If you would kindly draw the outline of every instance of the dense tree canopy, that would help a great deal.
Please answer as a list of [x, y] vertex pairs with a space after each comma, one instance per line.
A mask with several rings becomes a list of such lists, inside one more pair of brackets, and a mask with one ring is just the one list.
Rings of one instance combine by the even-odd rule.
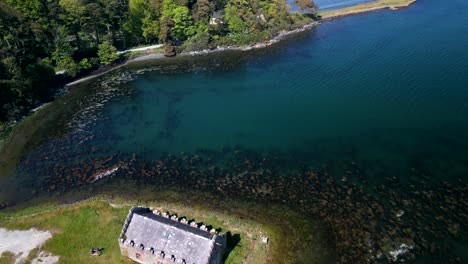
[[[56, 86], [57, 72], [64, 72], [65, 76], [73, 77], [84, 71], [95, 68], [101, 64], [109, 64], [117, 59], [116, 48], [121, 49], [143, 44], [160, 43], [178, 46], [176, 50], [191, 50], [204, 49], [221, 45], [247, 44], [266, 40], [283, 30], [287, 30], [300, 26], [309, 20], [300, 13], [294, 14], [289, 12], [289, 7], [284, 0], [0, 0], [0, 122], [16, 118], [25, 113], [33, 106], [50, 97]], [[316, 7], [311, 0], [297, 0], [303, 10], [314, 10]]]

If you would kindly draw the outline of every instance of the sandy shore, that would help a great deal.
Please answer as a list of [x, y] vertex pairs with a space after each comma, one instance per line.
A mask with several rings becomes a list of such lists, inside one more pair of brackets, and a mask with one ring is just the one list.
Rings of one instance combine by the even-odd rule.
[[359, 14], [378, 10], [385, 9], [397, 10], [401, 8], [407, 7], [416, 2], [416, 0], [397, 0], [393, 1], [385, 0], [378, 0], [374, 2], [365, 3], [341, 9], [328, 11], [323, 12], [318, 14], [323, 18], [321, 19], [325, 20], [332, 19], [340, 17]]

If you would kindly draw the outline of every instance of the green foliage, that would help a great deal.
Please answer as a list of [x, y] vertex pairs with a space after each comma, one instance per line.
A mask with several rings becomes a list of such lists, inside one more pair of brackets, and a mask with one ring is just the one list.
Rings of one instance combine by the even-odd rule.
[[58, 60], [57, 67], [60, 71], [61, 70], [65, 71], [65, 74], [69, 76], [74, 77], [79, 73], [80, 69], [79, 65], [75, 62], [71, 56], [65, 56], [67, 57], [63, 57], [59, 62]]
[[174, 37], [178, 40], [184, 40], [191, 36], [193, 36], [196, 32], [196, 28], [193, 24], [192, 18], [189, 14], [189, 10], [187, 7], [183, 6], [179, 6], [173, 10], [172, 18], [174, 22], [173, 31]]
[[177, 6], [174, 0], [163, 0], [163, 3], [161, 16], [164, 18], [164, 17], [171, 18], [174, 10], [178, 7]]
[[148, 43], [152, 42], [157, 39], [159, 35], [160, 29], [159, 21], [155, 18], [151, 11], [147, 10], [146, 9], [144, 18], [142, 20], [142, 36], [146, 39], [144, 40]]
[[186, 51], [197, 51], [206, 49], [209, 47], [211, 38], [209, 33], [205, 32], [198, 34], [190, 38], [184, 43], [183, 48]]
[[92, 63], [91, 62], [88, 58], [83, 58], [85, 59], [81, 60], [79, 64], [80, 68], [80, 69], [87, 70], [93, 67]]
[[99, 45], [98, 54], [100, 61], [102, 64], [107, 65], [112, 63], [120, 57], [118, 56], [120, 55], [116, 54], [117, 50], [114, 46], [107, 42], [105, 42]]
[[231, 0], [225, 8], [226, 15], [226, 19], [228, 23], [228, 27], [231, 33], [236, 34], [245, 33], [249, 31], [249, 28], [247, 22], [253, 19], [253, 14], [248, 4], [248, 1], [244, 0]]
[[130, 0], [129, 2], [128, 13], [128, 20], [124, 23], [124, 28], [127, 32], [129, 34], [134, 38], [138, 40], [139, 39], [140, 39], [143, 33], [143, 28], [142, 30], [143, 23], [142, 19], [145, 18], [145, 10], [147, 9], [147, 5], [145, 0]]

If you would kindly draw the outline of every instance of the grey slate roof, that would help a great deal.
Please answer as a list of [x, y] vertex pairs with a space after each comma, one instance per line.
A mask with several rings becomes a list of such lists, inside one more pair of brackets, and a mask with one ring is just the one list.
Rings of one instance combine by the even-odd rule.
[[126, 234], [127, 241], [133, 240], [136, 247], [143, 243], [144, 249], [153, 248], [156, 252], [163, 251], [168, 256], [174, 255], [178, 259], [185, 259], [187, 263], [193, 263], [197, 264], [208, 263], [214, 241], [212, 240], [213, 235], [206, 231], [201, 230], [195, 227], [172, 220], [159, 215], [154, 214], [151, 212], [145, 213], [139, 212], [135, 212], [127, 229]]

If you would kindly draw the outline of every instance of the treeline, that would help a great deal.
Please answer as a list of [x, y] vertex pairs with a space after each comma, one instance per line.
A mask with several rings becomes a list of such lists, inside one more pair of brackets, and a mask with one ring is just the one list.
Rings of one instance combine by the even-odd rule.
[[[285, 0], [89, 0], [0, 0], [0, 122], [14, 119], [28, 111], [31, 107], [50, 98], [58, 81], [55, 72], [64, 71], [65, 75], [73, 77], [81, 72], [91, 70], [103, 64], [109, 64], [118, 59], [116, 50], [145, 44], [164, 43], [174, 51], [203, 49], [226, 45], [247, 44], [267, 40], [281, 31], [298, 27], [310, 21], [310, 17], [300, 13], [291, 14]], [[316, 7], [311, 0], [297, 0], [302, 9], [312, 13]]]

